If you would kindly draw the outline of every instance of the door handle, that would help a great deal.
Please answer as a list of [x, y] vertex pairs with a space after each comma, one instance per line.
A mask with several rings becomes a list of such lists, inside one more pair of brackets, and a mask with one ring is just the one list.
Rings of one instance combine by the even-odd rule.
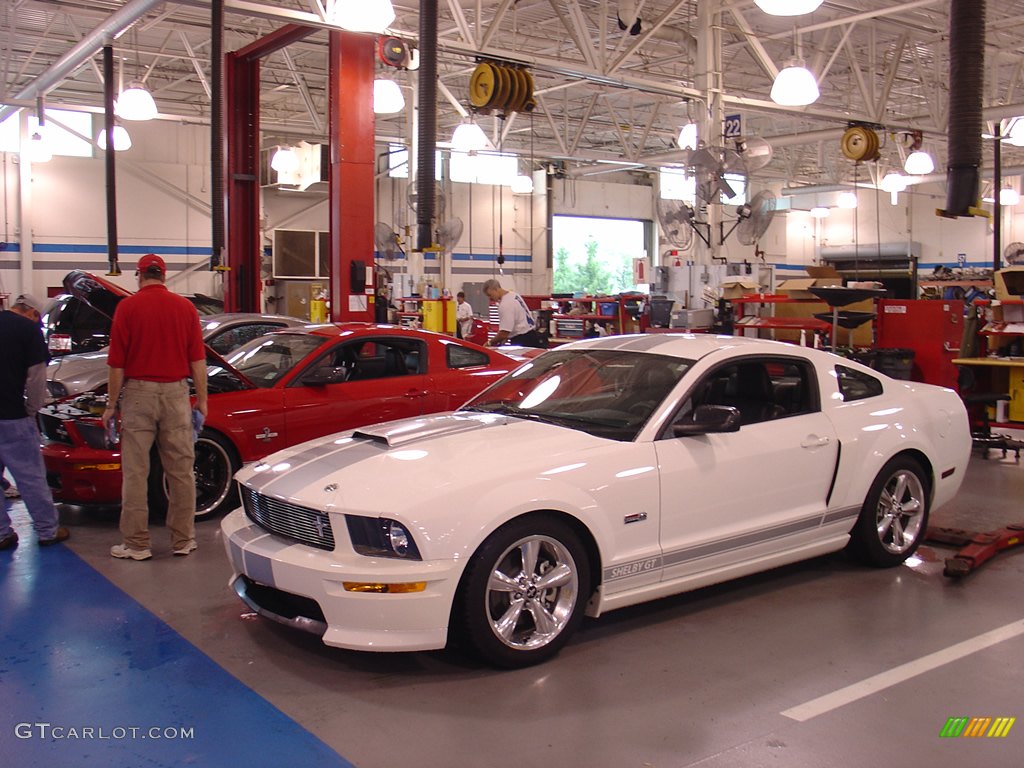
[[801, 447], [809, 449], [825, 446], [829, 444], [830, 440], [827, 436], [825, 437], [810, 436], [801, 441]]

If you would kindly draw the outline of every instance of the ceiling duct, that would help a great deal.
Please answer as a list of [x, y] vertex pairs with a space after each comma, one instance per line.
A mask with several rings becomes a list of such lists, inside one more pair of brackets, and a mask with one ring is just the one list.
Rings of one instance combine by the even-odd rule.
[[980, 201], [979, 169], [982, 161], [982, 147], [986, 1], [982, 0], [952, 0], [950, 12], [950, 43], [947, 190], [946, 209], [940, 213], [948, 217], [970, 216]]
[[438, 9], [437, 0], [423, 0], [420, 5], [419, 36], [420, 66], [418, 72], [418, 156], [416, 160], [416, 177], [415, 181], [418, 203], [416, 207], [417, 229], [417, 248], [422, 251], [433, 245], [433, 221], [435, 217], [435, 157], [437, 114]]

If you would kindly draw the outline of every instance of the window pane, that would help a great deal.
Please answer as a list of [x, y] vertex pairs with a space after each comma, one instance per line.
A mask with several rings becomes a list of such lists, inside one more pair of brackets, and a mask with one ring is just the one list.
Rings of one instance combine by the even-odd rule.
[[315, 277], [315, 252], [317, 233], [312, 231], [298, 231], [276, 230], [274, 234], [273, 269], [275, 277]]
[[633, 284], [633, 258], [646, 258], [645, 226], [643, 221], [637, 220], [562, 216], [553, 216], [554, 293], [581, 293], [587, 295], [610, 295], [625, 291], [647, 291], [650, 286]]
[[[409, 150], [399, 144], [389, 144], [389, 153], [388, 157], [389, 171], [390, 178], [409, 178]], [[435, 157], [435, 180], [441, 181], [443, 176], [442, 171], [442, 160], [443, 156], [441, 150], [436, 150]]]
[[518, 160], [517, 155], [479, 152], [472, 154], [452, 151], [450, 157], [450, 165], [449, 172], [450, 178], [453, 182], [472, 183], [483, 183], [497, 185], [509, 186], [518, 174]]
[[[93, 148], [91, 144], [57, 125], [55, 119], [85, 137], [92, 137], [92, 117], [90, 113], [46, 108], [45, 113], [48, 118], [41, 132], [35, 114], [29, 116], [28, 125], [29, 136], [39, 130], [54, 156], [93, 157]], [[7, 118], [0, 126], [0, 151], [11, 152], [19, 152], [19, 114], [15, 113]]]

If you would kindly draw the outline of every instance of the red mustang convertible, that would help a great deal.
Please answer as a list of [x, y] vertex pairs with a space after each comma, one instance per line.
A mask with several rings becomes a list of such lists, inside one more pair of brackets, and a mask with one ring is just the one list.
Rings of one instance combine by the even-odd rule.
[[[279, 449], [334, 432], [395, 419], [452, 410], [522, 363], [523, 359], [439, 334], [393, 326], [345, 323], [292, 328], [255, 339], [232, 352], [226, 361], [209, 353], [209, 413], [196, 447], [197, 517], [221, 513], [238, 504], [233, 476], [243, 463], [255, 461]], [[38, 415], [45, 440], [43, 450], [48, 480], [57, 501], [74, 504], [119, 504], [121, 494], [120, 447], [108, 448], [100, 416], [106, 404], [106, 394], [86, 394], [46, 406]], [[150, 484], [150, 509], [156, 511], [167, 504], [162, 475], [155, 454]]]

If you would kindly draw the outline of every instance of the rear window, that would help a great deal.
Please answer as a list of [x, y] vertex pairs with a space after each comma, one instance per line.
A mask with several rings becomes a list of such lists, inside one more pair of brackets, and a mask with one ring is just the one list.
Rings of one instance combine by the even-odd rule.
[[837, 364], [836, 370], [839, 389], [844, 401], [849, 402], [881, 395], [883, 391], [882, 383], [876, 378], [866, 373]]
[[454, 369], [488, 365], [490, 361], [488, 355], [482, 351], [462, 346], [458, 344], [447, 344], [446, 349], [447, 368]]

